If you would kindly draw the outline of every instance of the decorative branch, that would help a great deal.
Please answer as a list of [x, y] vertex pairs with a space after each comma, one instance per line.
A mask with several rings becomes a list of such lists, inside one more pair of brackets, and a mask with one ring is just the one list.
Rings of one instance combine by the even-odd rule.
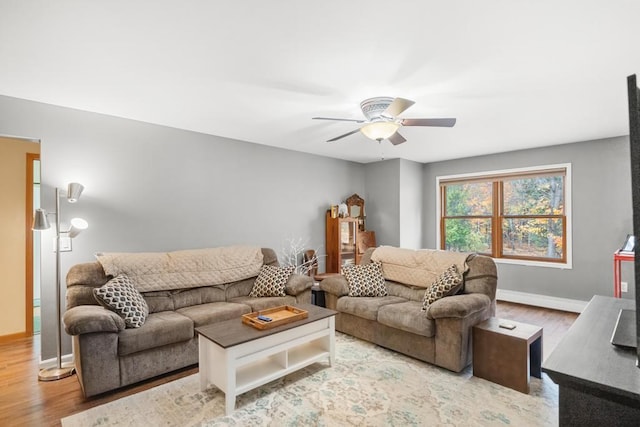
[[[318, 249], [309, 247], [308, 240], [300, 238], [287, 238], [280, 254], [281, 264], [283, 266], [295, 266], [295, 273], [303, 275], [308, 275], [310, 271], [317, 267], [319, 258]], [[309, 250], [313, 250], [313, 256], [307, 260], [304, 259], [304, 253]]]

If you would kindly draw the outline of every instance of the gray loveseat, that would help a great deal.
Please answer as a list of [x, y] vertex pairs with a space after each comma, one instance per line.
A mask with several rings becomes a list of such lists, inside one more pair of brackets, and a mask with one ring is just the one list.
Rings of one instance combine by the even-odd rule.
[[[220, 321], [237, 318], [244, 314], [270, 307], [300, 303], [310, 303], [312, 280], [307, 276], [292, 274], [285, 286], [286, 297], [249, 297], [257, 275], [228, 283], [202, 286], [208, 279], [197, 271], [201, 267], [198, 262], [193, 262], [180, 273], [177, 283], [182, 283], [181, 288], [175, 289], [175, 279], [169, 290], [140, 291], [149, 307], [149, 313], [144, 324], [138, 328], [125, 328], [125, 322], [119, 315], [99, 305], [94, 298], [93, 289], [102, 286], [111, 279], [99, 261], [75, 265], [69, 271], [67, 277], [67, 309], [62, 318], [66, 332], [73, 336], [73, 353], [79, 382], [86, 397], [98, 394], [198, 363], [198, 341], [194, 328]], [[273, 249], [255, 249], [263, 264], [277, 266], [277, 257]], [[148, 282], [153, 285], [168, 281], [167, 277], [175, 274], [149, 276]], [[166, 255], [182, 253], [178, 251]]]
[[[466, 269], [463, 275], [464, 286], [458, 294], [440, 299], [433, 303], [426, 313], [422, 310], [422, 303], [426, 288], [409, 285], [388, 279], [384, 272], [388, 297], [350, 297], [347, 280], [341, 275], [328, 278], [320, 282], [320, 287], [325, 293], [326, 307], [340, 312], [336, 317], [336, 330], [456, 372], [460, 371], [470, 364], [472, 355], [471, 330], [472, 326], [494, 315], [497, 275], [495, 264], [492, 258], [476, 254], [464, 254]], [[369, 263], [376, 248], [369, 248], [363, 255], [361, 264]], [[435, 259], [452, 255], [444, 251], [429, 251]], [[386, 264], [382, 262], [383, 273]], [[414, 270], [415, 275], [423, 274]]]

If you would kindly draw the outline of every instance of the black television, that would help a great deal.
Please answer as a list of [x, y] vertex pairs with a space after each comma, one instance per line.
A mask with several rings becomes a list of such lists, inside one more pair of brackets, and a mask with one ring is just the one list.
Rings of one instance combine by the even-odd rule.
[[[635, 74], [627, 77], [628, 89], [629, 123], [630, 156], [633, 218], [633, 228], [635, 237], [640, 236], [640, 90], [637, 86]], [[620, 311], [612, 339], [612, 343], [619, 346], [635, 348], [637, 359], [636, 365], [640, 368], [640, 316], [636, 315], [640, 305], [640, 245], [636, 245], [634, 257], [635, 293], [635, 310], [624, 310]]]

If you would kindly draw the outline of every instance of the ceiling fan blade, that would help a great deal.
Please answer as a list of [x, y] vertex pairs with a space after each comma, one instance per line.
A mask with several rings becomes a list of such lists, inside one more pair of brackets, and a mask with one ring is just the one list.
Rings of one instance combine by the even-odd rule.
[[366, 121], [363, 119], [352, 119], [338, 118], [318, 117], [314, 117], [311, 119], [320, 120], [326, 120], [339, 121], [354, 122], [359, 123], [363, 123]]
[[403, 119], [401, 122], [403, 126], [422, 126], [445, 127], [453, 127], [456, 122], [456, 118], [439, 118], [437, 119]]
[[352, 131], [334, 138], [327, 140], [327, 142], [333, 142], [340, 139], [351, 135], [360, 131], [359, 127], [358, 129]]
[[401, 135], [397, 132], [396, 132], [387, 139], [394, 145], [398, 145], [402, 143], [406, 142], [406, 139]]
[[382, 114], [384, 116], [395, 118], [396, 117], [414, 104], [415, 102], [407, 99], [401, 98], [395, 98], [392, 103], [388, 106]]

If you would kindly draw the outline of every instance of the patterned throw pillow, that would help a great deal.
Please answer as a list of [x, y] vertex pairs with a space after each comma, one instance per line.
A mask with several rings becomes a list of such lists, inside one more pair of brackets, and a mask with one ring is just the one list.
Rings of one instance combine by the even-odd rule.
[[293, 266], [283, 267], [279, 267], [267, 265], [263, 265], [257, 278], [249, 295], [251, 297], [286, 297], [285, 286], [289, 278], [296, 268]]
[[348, 296], [357, 297], [380, 297], [387, 296], [388, 294], [384, 279], [380, 262], [373, 262], [366, 264], [348, 266], [343, 268], [343, 274], [348, 282], [349, 292]]
[[461, 288], [463, 283], [462, 276], [459, 272], [455, 264], [453, 264], [444, 271], [427, 289], [424, 296], [422, 311], [427, 311], [430, 305], [441, 298], [456, 294]]
[[99, 288], [95, 288], [93, 291], [95, 299], [104, 307], [113, 311], [123, 318], [127, 328], [138, 328], [144, 324], [149, 313], [148, 306], [142, 295], [133, 285], [128, 276], [121, 274], [115, 277]]

